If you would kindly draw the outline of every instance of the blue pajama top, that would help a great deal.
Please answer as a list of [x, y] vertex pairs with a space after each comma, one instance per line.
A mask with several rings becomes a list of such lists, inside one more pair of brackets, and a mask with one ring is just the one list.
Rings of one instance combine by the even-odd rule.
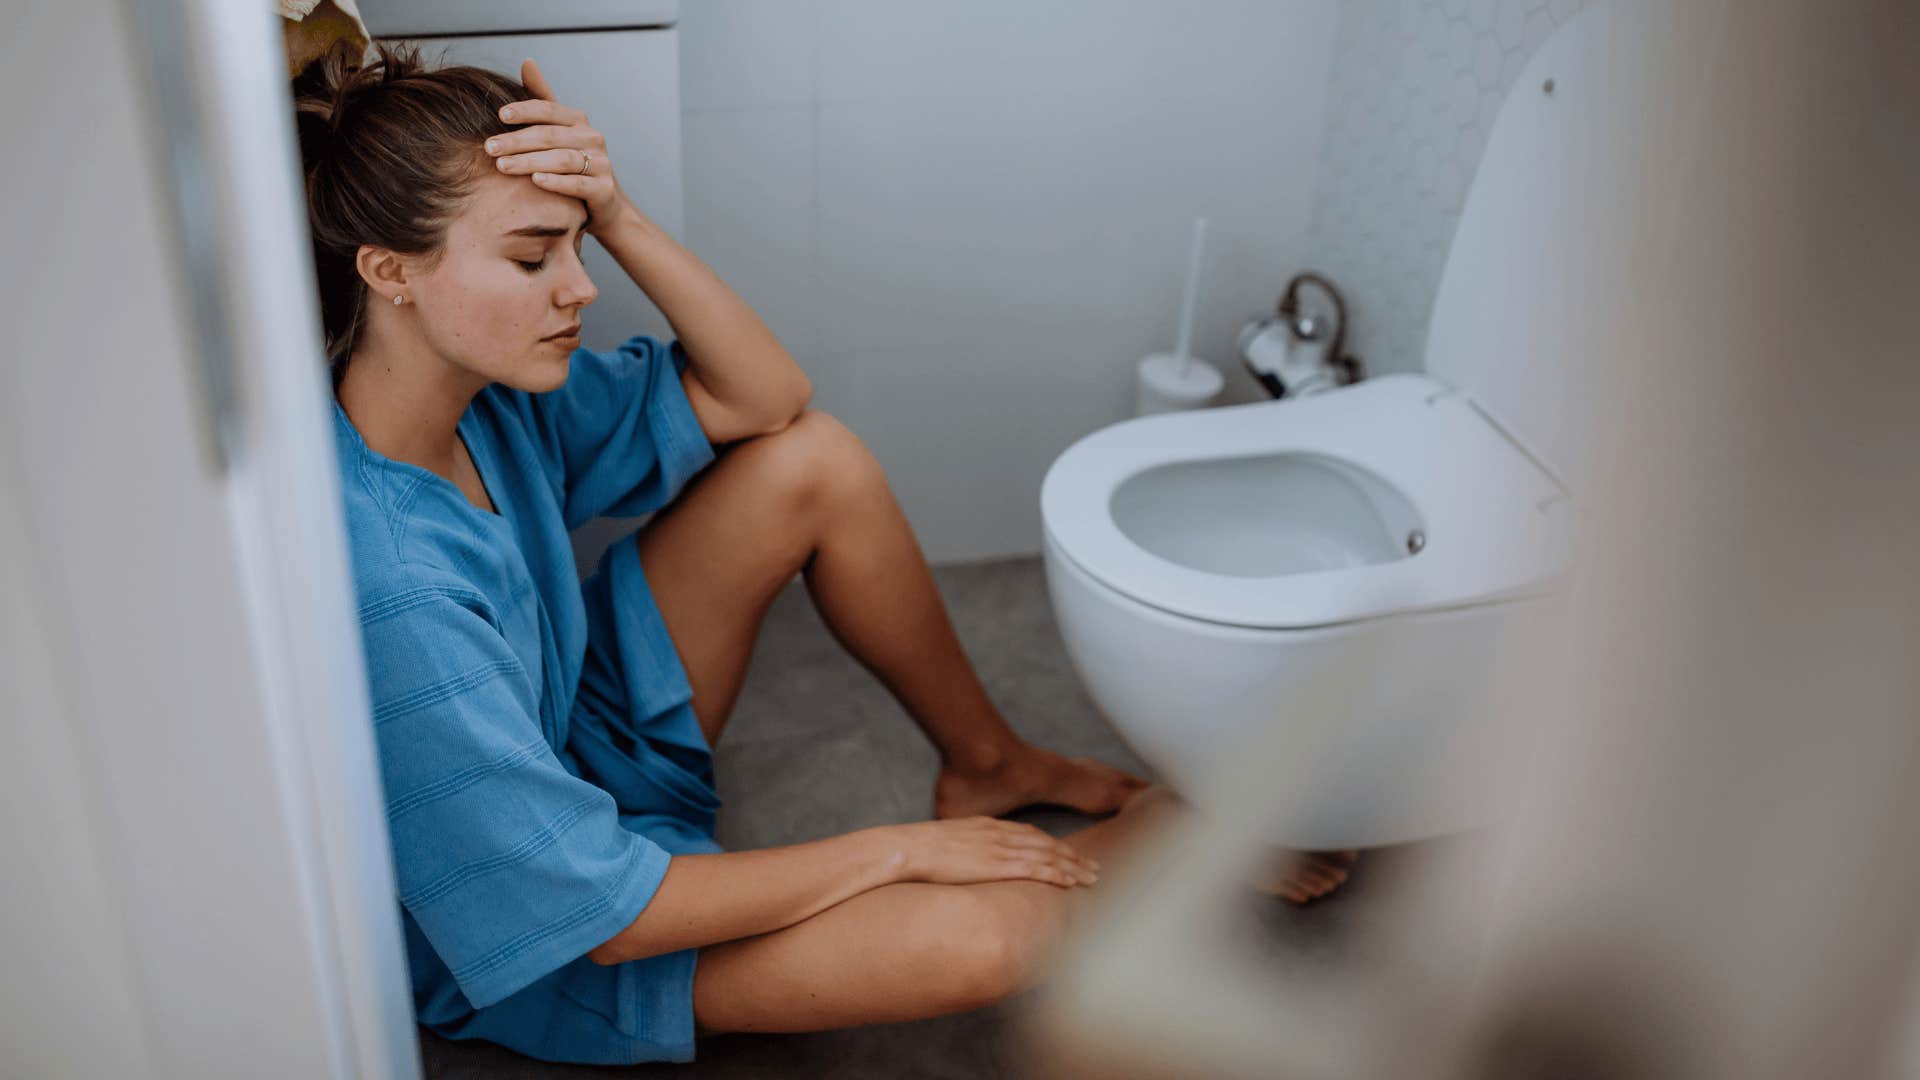
[[544, 1060], [605, 1064], [693, 1060], [692, 949], [605, 967], [585, 955], [632, 922], [651, 899], [673, 855], [716, 851], [711, 756], [693, 713], [685, 671], [649, 591], [631, 537], [612, 545], [586, 583], [579, 581], [568, 532], [596, 516], [638, 516], [660, 508], [715, 457], [679, 381], [686, 354], [642, 334], [606, 353], [576, 348], [564, 386], [538, 395], [492, 384], [477, 395], [457, 426], [498, 513], [475, 507], [451, 480], [373, 451], [335, 401], [336, 438], [374, 724], [416, 1012], [421, 1023], [447, 1038], [484, 1038]]

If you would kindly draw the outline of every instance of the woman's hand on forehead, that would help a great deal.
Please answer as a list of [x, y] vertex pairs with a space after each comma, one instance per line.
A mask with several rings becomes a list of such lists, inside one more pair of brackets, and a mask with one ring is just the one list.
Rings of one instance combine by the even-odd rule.
[[588, 124], [587, 113], [560, 103], [535, 61], [527, 58], [522, 65], [522, 81], [536, 97], [510, 103], [499, 110], [502, 121], [526, 126], [488, 139], [484, 147], [502, 173], [526, 175], [541, 188], [580, 199], [589, 210], [585, 231], [592, 234], [611, 224], [630, 203], [616, 179], [603, 135]]

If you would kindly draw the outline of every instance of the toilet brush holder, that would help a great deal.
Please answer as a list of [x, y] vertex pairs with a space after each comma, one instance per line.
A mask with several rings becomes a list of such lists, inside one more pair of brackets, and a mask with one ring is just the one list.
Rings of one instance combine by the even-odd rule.
[[1203, 407], [1219, 394], [1224, 384], [1223, 376], [1216, 368], [1202, 360], [1168, 353], [1159, 353], [1144, 357], [1137, 366], [1136, 416]]

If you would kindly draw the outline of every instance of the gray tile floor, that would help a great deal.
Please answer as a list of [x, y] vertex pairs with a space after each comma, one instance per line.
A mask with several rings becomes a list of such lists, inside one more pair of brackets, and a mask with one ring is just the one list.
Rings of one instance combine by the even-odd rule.
[[[741, 697], [715, 752], [722, 806], [718, 838], [728, 849], [750, 849], [806, 841], [872, 825], [927, 819], [938, 759], [932, 747], [882, 685], [840, 648], [797, 580], [777, 599], [766, 619]], [[1106, 724], [1073, 674], [1052, 617], [1041, 561], [1036, 557], [938, 567], [934, 573], [961, 640], [993, 699], [1024, 739], [1070, 754], [1094, 757], [1148, 776], [1153, 775]], [[1012, 1022], [1023, 1002], [1017, 997], [986, 1009], [938, 1019], [804, 1035], [724, 1035], [701, 1041], [694, 1064], [633, 1066], [634, 1073], [666, 1077], [963, 1077], [1024, 1076]], [[1363, 907], [1369, 881], [1391, 868], [1395, 853], [1369, 853], [1347, 886], [1334, 896], [1303, 908], [1276, 902], [1257, 913], [1261, 931], [1278, 963], [1309, 970], [1341, 959], [1361, 936], [1347, 930]], [[584, 1077], [627, 1071], [540, 1063], [488, 1044], [451, 1042], [422, 1031], [425, 1072], [433, 1078]], [[1095, 820], [1061, 808], [1034, 808], [1012, 815], [1060, 835]]]

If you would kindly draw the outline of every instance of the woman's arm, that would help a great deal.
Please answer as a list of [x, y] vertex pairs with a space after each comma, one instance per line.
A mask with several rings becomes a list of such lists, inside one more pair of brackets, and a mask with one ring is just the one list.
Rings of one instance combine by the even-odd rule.
[[721, 443], [778, 430], [798, 416], [812, 396], [811, 382], [761, 319], [702, 261], [628, 202], [595, 237], [668, 319], [689, 358], [685, 388], [710, 442]]
[[796, 924], [856, 895], [895, 882], [918, 881], [947, 884], [1026, 879], [1068, 888], [1093, 884], [1099, 864], [1034, 826], [984, 816], [872, 827], [822, 840], [765, 850], [671, 856], [666, 874], [643, 910], [624, 930], [587, 954], [594, 962], [604, 965], [771, 932]]
[[587, 954], [595, 963], [607, 965], [777, 930], [806, 919], [849, 898], [898, 879], [904, 857], [900, 847], [888, 843], [881, 826], [785, 847], [746, 851], [672, 856], [661, 884], [639, 916], [620, 933]]

